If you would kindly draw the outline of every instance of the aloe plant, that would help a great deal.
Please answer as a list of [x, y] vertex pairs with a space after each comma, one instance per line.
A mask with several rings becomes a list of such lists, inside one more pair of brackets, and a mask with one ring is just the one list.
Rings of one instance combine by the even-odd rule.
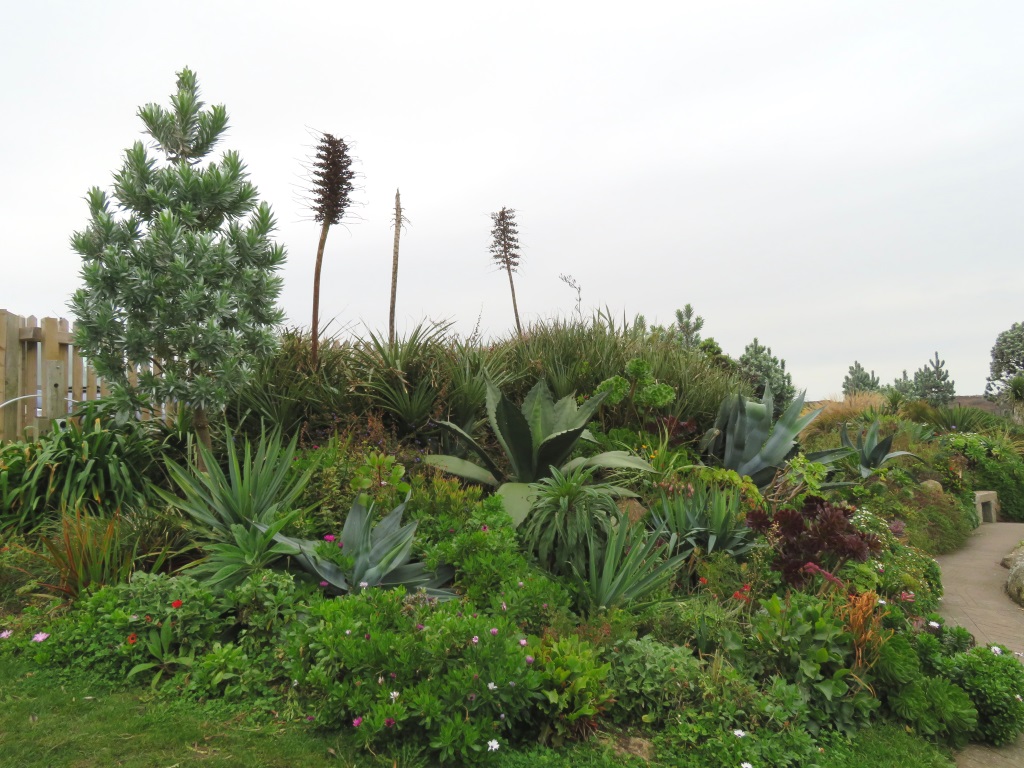
[[919, 461], [920, 457], [908, 451], [901, 451], [889, 452], [894, 435], [878, 440], [880, 422], [875, 420], [867, 430], [866, 435], [857, 434], [856, 446], [850, 439], [845, 424], [841, 426], [840, 435], [843, 446], [854, 452], [858, 459], [861, 478], [868, 478], [888, 461], [901, 456], [909, 456]]
[[[801, 392], [787, 408], [778, 421], [773, 423], [773, 395], [770, 384], [766, 384], [762, 401], [749, 400], [738, 394], [731, 395], [722, 402], [715, 424], [705, 435], [701, 443], [701, 449], [722, 466], [748, 477], [761, 488], [767, 485], [795, 449], [798, 435], [824, 410], [819, 408], [802, 415], [805, 393]], [[808, 459], [823, 463], [829, 463], [849, 453], [848, 448], [809, 454]]]
[[625, 451], [608, 451], [592, 457], [568, 460], [580, 439], [593, 441], [586, 425], [608, 393], [600, 393], [578, 405], [571, 394], [556, 402], [543, 378], [529, 392], [519, 409], [488, 379], [486, 403], [490, 427], [507, 460], [510, 470], [505, 473], [499, 464], [473, 437], [456, 424], [446, 421], [437, 422], [440, 426], [460, 438], [481, 461], [482, 465], [450, 455], [425, 456], [426, 463], [471, 481], [497, 488], [515, 525], [519, 525], [529, 512], [530, 484], [551, 476], [553, 466], [564, 473], [580, 467], [617, 468], [652, 471], [652, 467], [644, 460]]
[[[348, 593], [371, 587], [391, 588], [401, 586], [411, 590], [424, 589], [431, 597], [452, 598], [452, 593], [438, 588], [451, 581], [454, 570], [445, 565], [430, 573], [423, 562], [410, 562], [417, 522], [401, 525], [407, 499], [374, 525], [374, 504], [365, 505], [357, 498], [353, 503], [336, 546], [341, 556], [329, 559], [322, 554], [323, 542], [289, 537], [276, 532], [274, 540], [290, 548], [294, 561], [319, 580], [326, 583], [337, 592]], [[267, 533], [269, 526], [256, 522], [256, 528]]]

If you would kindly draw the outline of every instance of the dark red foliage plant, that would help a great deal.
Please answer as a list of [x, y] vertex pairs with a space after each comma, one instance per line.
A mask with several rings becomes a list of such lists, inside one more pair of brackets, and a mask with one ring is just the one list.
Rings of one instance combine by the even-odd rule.
[[[766, 536], [776, 551], [773, 567], [780, 572], [787, 583], [796, 587], [806, 583], [818, 569], [835, 572], [848, 560], [863, 562], [881, 549], [881, 542], [876, 535], [859, 531], [851, 521], [856, 509], [846, 504], [830, 502], [816, 496], [807, 496], [801, 508], [781, 508], [771, 515], [764, 509], [758, 508], [748, 513], [747, 526]], [[816, 567], [807, 569], [808, 564]]]

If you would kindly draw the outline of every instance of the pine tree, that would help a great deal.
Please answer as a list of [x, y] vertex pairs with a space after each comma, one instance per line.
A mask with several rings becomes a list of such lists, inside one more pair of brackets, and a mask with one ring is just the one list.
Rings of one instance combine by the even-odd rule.
[[340, 222], [348, 207], [353, 186], [354, 173], [351, 169], [352, 161], [345, 141], [325, 132], [320, 138], [312, 171], [313, 181], [313, 203], [314, 221], [322, 224], [315, 265], [311, 335], [311, 361], [314, 368], [318, 366], [319, 334], [319, 301], [322, 264], [326, 241], [330, 227]]
[[758, 397], [762, 397], [765, 391], [765, 385], [770, 383], [774, 399], [774, 410], [776, 415], [781, 414], [797, 394], [791, 376], [785, 369], [785, 361], [773, 355], [771, 349], [760, 344], [756, 337], [745, 349], [743, 355], [738, 359], [739, 370], [752, 384]]
[[914, 392], [917, 397], [926, 401], [933, 407], [940, 407], [948, 405], [955, 396], [955, 382], [949, 380], [949, 373], [944, 369], [945, 361], [940, 359], [936, 351], [934, 360], [930, 361], [914, 374]]
[[275, 344], [274, 326], [284, 319], [276, 301], [283, 282], [277, 273], [285, 261], [285, 249], [269, 240], [275, 224], [270, 207], [260, 203], [237, 152], [227, 150], [219, 161], [204, 162], [227, 129], [228, 117], [223, 104], [204, 109], [195, 74], [188, 69], [180, 71], [169, 111], [150, 103], [137, 112], [161, 159], [154, 158], [140, 140], [126, 151], [123, 167], [114, 175], [113, 200], [97, 187], [87, 193], [91, 219], [86, 230], [73, 234], [71, 247], [83, 257], [82, 286], [74, 295], [70, 304], [76, 319], [76, 344], [110, 385], [121, 416], [132, 413], [149, 397], [156, 403], [174, 401], [192, 409], [193, 425], [202, 444], [210, 447], [209, 414], [220, 410], [248, 378], [251, 360], [271, 353]]
[[704, 319], [696, 314], [691, 304], [687, 303], [682, 310], [676, 309], [675, 314], [676, 320], [675, 337], [684, 349], [694, 349], [698, 347], [701, 341], [700, 332], [704, 325]]
[[509, 280], [517, 331], [519, 336], [523, 335], [518, 311], [514, 284], [512, 274], [517, 271], [521, 258], [519, 251], [518, 229], [515, 219], [515, 210], [503, 207], [500, 212], [491, 213], [493, 225], [490, 252], [497, 264], [507, 272]]
[[859, 392], [875, 392], [880, 390], [880, 380], [875, 374], [873, 370], [869, 373], [857, 360], [850, 367], [847, 375], [844, 379], [842, 391], [844, 395], [850, 395]]

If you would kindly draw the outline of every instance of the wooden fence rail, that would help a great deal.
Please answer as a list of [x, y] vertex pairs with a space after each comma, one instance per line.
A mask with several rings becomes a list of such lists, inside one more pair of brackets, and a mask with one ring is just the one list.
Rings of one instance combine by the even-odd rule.
[[[73, 327], [66, 319], [23, 317], [0, 309], [0, 441], [37, 436], [47, 430], [54, 419], [65, 419], [79, 404], [109, 394], [107, 384], [98, 376], [89, 361], [81, 356], [75, 347]], [[159, 413], [145, 412], [138, 414], [140, 418], [169, 417], [172, 413], [172, 405], [159, 408]]]

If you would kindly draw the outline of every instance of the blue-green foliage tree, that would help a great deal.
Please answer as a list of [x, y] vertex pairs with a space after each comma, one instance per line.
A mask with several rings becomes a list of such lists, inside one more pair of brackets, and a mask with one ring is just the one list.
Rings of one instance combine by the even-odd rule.
[[[172, 400], [192, 408], [193, 425], [202, 443], [210, 447], [209, 413], [219, 411], [246, 380], [252, 359], [271, 353], [275, 342], [273, 329], [284, 317], [276, 302], [283, 280], [276, 274], [286, 258], [284, 248], [269, 240], [275, 224], [269, 205], [260, 202], [238, 153], [227, 150], [218, 161], [205, 161], [228, 127], [228, 117], [223, 104], [206, 109], [200, 98], [196, 75], [187, 68], [178, 73], [177, 87], [169, 110], [150, 103], [137, 111], [153, 144], [138, 141], [126, 151], [123, 167], [114, 176], [113, 197], [94, 186], [87, 195], [91, 218], [86, 230], [73, 234], [71, 247], [83, 257], [82, 285], [70, 302], [76, 321], [76, 344], [109, 382], [122, 414], [132, 412], [148, 397], [157, 402]], [[131, 382], [129, 372], [138, 372], [138, 382]]]

